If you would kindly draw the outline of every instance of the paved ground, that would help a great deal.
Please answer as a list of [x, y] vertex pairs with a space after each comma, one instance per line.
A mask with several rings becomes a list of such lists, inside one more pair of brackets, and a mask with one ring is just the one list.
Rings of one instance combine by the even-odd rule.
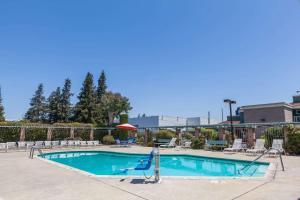
[[[272, 199], [297, 200], [300, 196], [300, 157], [284, 156], [284, 160], [286, 171], [282, 172], [279, 165], [274, 179], [265, 179], [261, 180], [247, 179], [202, 179], [194, 180], [178, 178], [164, 178], [160, 184], [154, 184], [151, 182], [146, 182], [142, 179], [136, 179], [128, 178], [124, 179], [116, 178], [107, 178], [91, 177], [72, 170], [66, 169], [38, 159], [28, 159], [29, 152], [11, 152], [7, 153], [0, 153], [0, 200], [16, 200], [22, 199], [27, 200], [44, 199], [48, 200], [52, 199], [59, 200], [61, 199], [72, 200], [82, 199], [87, 200], [105, 199], [136, 200], [141, 199], [158, 200], [211, 199]], [[161, 153], [182, 153], [209, 156], [250, 160], [254, 158], [241, 154], [228, 155], [221, 152], [214, 152], [198, 150], [178, 150], [162, 150]], [[96, 149], [125, 152], [146, 153], [150, 151], [150, 148], [139, 147], [125, 148], [113, 148], [104, 146]], [[270, 158], [263, 158], [264, 161], [278, 162], [280, 159]]]

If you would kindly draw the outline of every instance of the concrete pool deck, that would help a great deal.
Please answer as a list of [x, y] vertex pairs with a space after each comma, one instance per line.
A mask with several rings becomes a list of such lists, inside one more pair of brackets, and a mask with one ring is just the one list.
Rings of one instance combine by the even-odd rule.
[[[76, 171], [60, 167], [36, 158], [32, 159], [28, 158], [30, 152], [14, 151], [6, 153], [0, 153], [0, 200], [13, 200], [22, 199], [26, 200], [43, 199], [69, 199], [75, 200], [83, 199], [87, 200], [110, 199], [114, 200], [135, 199], [161, 200], [208, 199], [273, 199], [292, 199], [297, 200], [300, 196], [300, 157], [288, 156], [283, 156], [283, 160], [285, 165], [285, 171], [282, 173], [280, 163], [278, 166], [274, 179], [225, 179], [221, 178], [195, 179], [169, 178], [163, 177], [161, 184], [154, 184], [150, 181], [145, 181], [141, 178], [109, 178], [90, 176], [80, 173]], [[168, 149], [159, 151], [162, 153], [175, 154], [186, 154], [206, 156], [235, 159], [252, 160], [254, 157], [247, 156], [241, 153], [233, 154], [225, 154], [221, 152], [217, 152], [198, 150], [183, 150]], [[147, 153], [152, 149], [145, 147], [119, 148], [112, 148], [108, 146], [101, 146], [94, 149], [87, 149], [90, 150], [96, 150], [138, 153]], [[279, 158], [264, 158], [260, 161], [279, 163]], [[83, 148], [76, 148], [72, 149], [68, 148], [66, 150], [88, 150]], [[57, 151], [61, 151], [61, 149], [46, 150], [45, 152]]]

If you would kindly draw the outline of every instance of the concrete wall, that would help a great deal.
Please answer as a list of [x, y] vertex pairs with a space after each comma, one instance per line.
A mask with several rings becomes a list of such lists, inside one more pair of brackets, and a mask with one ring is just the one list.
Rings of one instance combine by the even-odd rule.
[[283, 106], [281, 107], [275, 107], [261, 108], [245, 109], [244, 112], [244, 122], [247, 123], [253, 123], [272, 122], [292, 122], [293, 120], [292, 110]]
[[165, 116], [160, 116], [159, 119], [159, 126], [185, 126], [186, 124], [186, 118], [179, 117]]

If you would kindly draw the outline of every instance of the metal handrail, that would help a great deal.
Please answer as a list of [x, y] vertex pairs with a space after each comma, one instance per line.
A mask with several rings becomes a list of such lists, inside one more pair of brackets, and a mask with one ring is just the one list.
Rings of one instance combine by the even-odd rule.
[[35, 149], [36, 150], [38, 150], [40, 155], [44, 154], [43, 153], [40, 147], [34, 146], [32, 146], [30, 150], [30, 153], [29, 158], [32, 159], [33, 159]]
[[240, 173], [240, 171], [241, 171], [252, 165], [263, 156], [267, 153], [269, 153], [270, 150], [276, 150], [279, 154], [281, 164], [282, 170], [282, 171], [286, 170], [284, 168], [283, 159], [282, 161], [281, 151], [278, 149], [273, 149], [271, 148], [269, 149], [252, 161], [251, 163], [245, 166], [241, 169], [238, 170], [238, 173]]

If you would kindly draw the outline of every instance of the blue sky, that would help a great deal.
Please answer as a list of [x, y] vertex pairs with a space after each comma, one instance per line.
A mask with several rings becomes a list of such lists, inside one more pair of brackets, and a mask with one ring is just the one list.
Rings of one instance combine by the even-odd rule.
[[59, 0], [29, 1], [0, 1], [0, 82], [7, 120], [20, 119], [27, 110], [30, 100], [39, 83], [44, 83], [46, 96], [58, 86], [62, 86], [64, 79], [68, 77], [72, 80], [72, 91], [76, 94], [72, 100], [74, 102], [87, 72], [92, 72], [97, 79], [102, 69], [107, 73], [109, 90], [120, 92], [129, 98], [134, 109], [129, 113], [134, 116], [141, 112], [149, 115], [206, 116], [209, 110], [213, 118], [220, 119], [222, 106], [227, 113], [227, 106], [223, 104], [223, 99], [228, 97], [237, 100], [239, 105], [284, 101], [289, 102], [295, 91], [300, 89], [300, 0], [253, 0], [249, 1], [233, 0], [153, 0], [149, 1], [133, 0], [92, 0], [83, 1]]

